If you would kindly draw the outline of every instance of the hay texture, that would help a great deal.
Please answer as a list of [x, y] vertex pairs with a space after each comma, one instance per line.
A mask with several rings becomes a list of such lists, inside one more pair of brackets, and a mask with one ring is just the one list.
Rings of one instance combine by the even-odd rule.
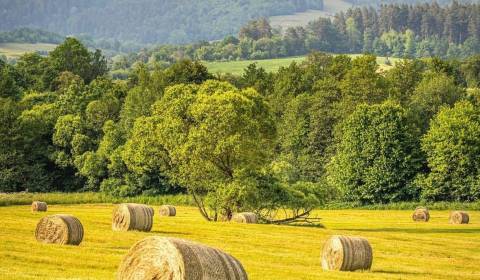
[[238, 213], [234, 215], [233, 214], [232, 221], [239, 223], [250, 223], [254, 224], [258, 223], [258, 218], [256, 214], [254, 213]]
[[149, 237], [138, 242], [130, 249], [129, 253], [125, 256], [120, 265], [117, 274], [117, 280], [142, 280], [147, 279], [170, 280], [248, 280], [247, 275], [243, 267], [239, 261], [233, 257], [219, 250], [199, 244], [180, 239], [157, 237]]
[[468, 224], [469, 222], [469, 215], [467, 212], [459, 211], [455, 211], [450, 214], [450, 223], [453, 224]]
[[154, 212], [153, 208], [146, 205], [140, 204], [127, 203], [125, 204], [120, 204], [114, 209], [112, 221], [112, 229], [115, 231], [130, 231], [134, 230], [147, 232], [150, 231], [153, 225], [153, 220]]
[[82, 224], [75, 216], [61, 214], [59, 215], [48, 216], [41, 219], [37, 225], [36, 229], [35, 234], [37, 241], [44, 243], [54, 244], [71, 245], [78, 245], [82, 242], [84, 234], [84, 230]]
[[412, 215], [413, 221], [418, 222], [428, 222], [430, 218], [429, 211], [426, 207], [417, 207]]
[[159, 211], [159, 215], [162, 216], [176, 216], [176, 208], [174, 206], [168, 205], [162, 205], [164, 206], [160, 206]]
[[46, 212], [48, 207], [46, 202], [34, 201], [31, 206], [32, 213], [33, 212]]
[[366, 239], [357, 237], [333, 236], [324, 244], [321, 263], [324, 270], [348, 271], [363, 270], [368, 270], [371, 268], [373, 257], [372, 249], [369, 243]]

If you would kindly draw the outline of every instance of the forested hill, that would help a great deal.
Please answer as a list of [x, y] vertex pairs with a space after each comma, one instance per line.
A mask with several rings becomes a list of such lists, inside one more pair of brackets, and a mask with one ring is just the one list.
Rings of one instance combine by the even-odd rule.
[[323, 9], [323, 0], [202, 0], [93, 0], [40, 0], [36, 1], [20, 0], [0, 0], [0, 31], [7, 31], [22, 27], [30, 27], [39, 28], [66, 35], [88, 34], [96, 38], [112, 38], [124, 41], [134, 41], [140, 43], [184, 43], [205, 40], [212, 40], [221, 39], [226, 35], [236, 33], [240, 27], [251, 19], [276, 15], [291, 14], [309, 9]]

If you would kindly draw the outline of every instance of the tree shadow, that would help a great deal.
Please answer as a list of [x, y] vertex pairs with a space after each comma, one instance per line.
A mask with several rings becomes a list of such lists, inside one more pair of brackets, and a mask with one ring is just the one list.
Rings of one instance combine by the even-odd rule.
[[404, 275], [416, 275], [427, 274], [429, 273], [415, 272], [408, 272], [402, 271], [384, 270], [372, 270], [372, 272], [377, 273], [393, 274]]
[[323, 224], [319, 223], [294, 223], [290, 224], [285, 224], [285, 226], [300, 227], [304, 227], [319, 228], [326, 229], [326, 228]]
[[448, 228], [450, 229], [442, 228], [427, 228], [429, 229], [423, 228], [372, 228], [351, 228], [349, 229], [345, 228], [343, 229], [337, 229], [340, 230], [348, 231], [371, 232], [396, 232], [405, 233], [428, 234], [436, 233], [449, 234], [457, 234], [461, 233], [470, 234], [480, 234], [480, 228]]
[[150, 231], [150, 233], [158, 234], [169, 235], [192, 235], [189, 233], [182, 232], [170, 231]]

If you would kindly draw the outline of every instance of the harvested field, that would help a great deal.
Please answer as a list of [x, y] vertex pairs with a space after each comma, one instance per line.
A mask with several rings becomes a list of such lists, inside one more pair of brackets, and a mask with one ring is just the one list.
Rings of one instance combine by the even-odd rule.
[[[430, 221], [426, 223], [414, 223], [411, 216], [413, 209], [402, 211], [343, 210], [315, 211], [314, 215], [321, 217], [324, 228], [309, 226], [281, 226], [257, 224], [209, 223], [203, 220], [195, 207], [177, 207], [176, 219], [165, 219], [154, 215], [154, 224], [151, 232], [114, 232], [111, 228], [112, 204], [62, 206], [49, 204], [48, 212], [31, 213], [30, 205], [0, 207], [0, 214], [3, 220], [0, 229], [0, 279], [113, 279], [121, 261], [135, 242], [147, 237], [156, 236], [181, 238], [201, 243], [221, 250], [237, 258], [242, 264], [251, 280], [298, 279], [438, 279], [480, 279], [478, 267], [480, 260], [480, 211], [470, 211], [470, 225], [453, 225], [448, 222], [450, 211], [430, 211]], [[367, 238], [372, 247], [374, 257], [371, 272], [323, 272], [320, 257], [323, 244], [331, 235], [361, 236]], [[36, 224], [42, 217], [62, 213], [72, 214], [81, 220], [86, 233], [80, 246], [63, 246], [38, 243], [34, 236]], [[150, 205], [157, 209], [159, 205]]]

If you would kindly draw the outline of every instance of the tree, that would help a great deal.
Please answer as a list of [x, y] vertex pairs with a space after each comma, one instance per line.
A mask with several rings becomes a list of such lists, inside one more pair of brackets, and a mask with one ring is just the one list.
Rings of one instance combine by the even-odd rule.
[[181, 60], [168, 68], [165, 73], [165, 80], [167, 85], [172, 85], [182, 83], [191, 83], [200, 84], [209, 79], [212, 79], [213, 77], [208, 71], [206, 67], [198, 61]]
[[480, 55], [476, 55], [469, 58], [463, 63], [462, 68], [462, 72], [464, 73], [468, 86], [472, 88], [480, 87]]
[[410, 99], [408, 104], [411, 109], [421, 133], [422, 134], [427, 130], [430, 120], [439, 110], [443, 106], [451, 106], [459, 100], [465, 97], [465, 90], [455, 84], [454, 78], [443, 73], [427, 72], [424, 76], [421, 82], [419, 83]]
[[405, 110], [398, 105], [390, 102], [376, 105], [361, 105], [343, 122], [340, 142], [336, 154], [327, 168], [327, 180], [329, 184], [343, 192], [344, 199], [362, 204], [379, 203], [388, 203], [409, 200], [416, 197], [416, 191], [410, 184], [419, 168], [417, 154], [418, 146], [409, 127], [408, 120]]
[[88, 84], [97, 77], [103, 75], [107, 72], [106, 60], [98, 50], [93, 53], [89, 52], [85, 46], [83, 46], [81, 42], [74, 38], [67, 38], [64, 43], [55, 48], [49, 55], [50, 63], [57, 73], [68, 71], [79, 76]]
[[422, 139], [422, 149], [427, 156], [430, 172], [424, 175], [419, 176], [416, 183], [422, 188], [422, 198], [433, 201], [474, 201], [480, 198], [480, 164], [477, 157], [480, 153], [480, 139], [479, 135], [480, 127], [480, 113], [477, 107], [466, 101], [462, 101], [455, 104], [453, 108], [444, 107], [433, 120], [427, 134]]

